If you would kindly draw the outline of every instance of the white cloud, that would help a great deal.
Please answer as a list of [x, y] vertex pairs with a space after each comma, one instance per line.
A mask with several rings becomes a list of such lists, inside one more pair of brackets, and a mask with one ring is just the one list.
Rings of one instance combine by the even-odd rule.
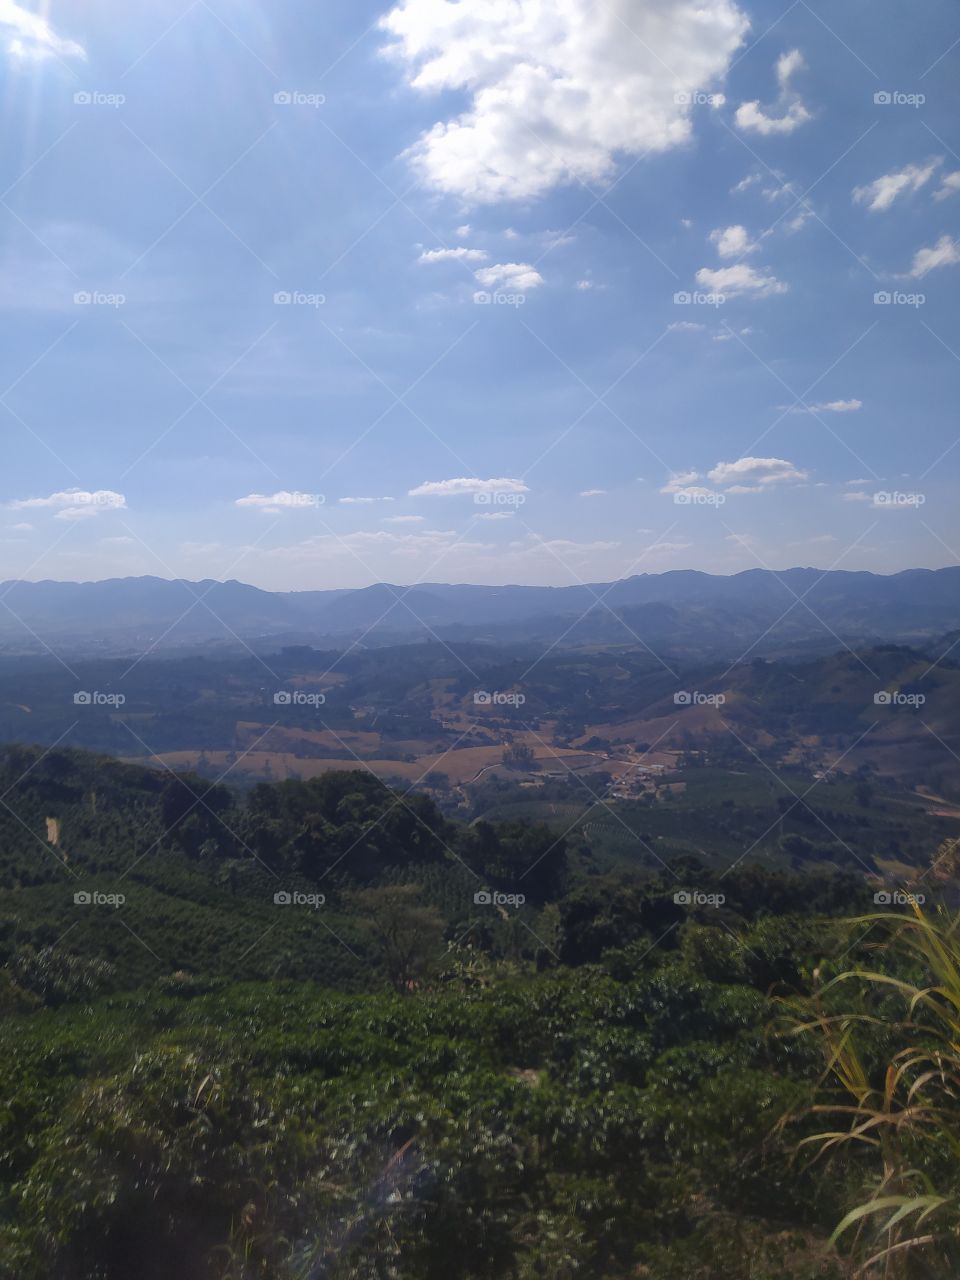
[[[801, 405], [789, 406], [789, 412], [802, 414], [807, 413], [846, 413], [859, 411], [863, 406], [863, 402], [858, 399], [839, 399], [834, 401], [817, 403], [810, 405]], [[781, 409], [787, 409], [787, 406], [777, 406]]]
[[512, 519], [515, 513], [510, 511], [508, 512], [501, 512], [483, 513], [475, 518], [488, 521], [499, 521]]
[[741, 263], [728, 267], [714, 269], [702, 268], [696, 272], [697, 282], [710, 291], [730, 297], [746, 294], [756, 297], [765, 297], [786, 292], [788, 287], [773, 276], [746, 264]]
[[78, 489], [57, 492], [45, 497], [23, 499], [12, 501], [9, 505], [12, 510], [51, 509], [55, 511], [55, 518], [63, 520], [77, 520], [95, 517], [103, 511], [125, 509], [127, 505], [125, 496], [110, 490], [86, 491]]
[[780, 93], [776, 108], [781, 114], [769, 115], [761, 108], [759, 100], [744, 103], [739, 106], [735, 114], [736, 124], [743, 130], [757, 132], [764, 136], [790, 133], [811, 119], [812, 115], [791, 87], [791, 80], [794, 74], [806, 65], [799, 50], [793, 50], [779, 57], [777, 64], [777, 77]]
[[383, 518], [382, 523], [399, 524], [407, 524], [422, 523], [426, 518], [418, 515], [397, 515]]
[[774, 485], [785, 483], [798, 483], [808, 478], [808, 473], [799, 469], [792, 462], [777, 458], [762, 458], [747, 456], [732, 462], [719, 462], [708, 474], [708, 478], [716, 484], [727, 486], [746, 481], [749, 487], [735, 487], [730, 492], [757, 492]]
[[593, 488], [595, 489], [587, 489], [579, 492], [579, 496], [585, 498], [601, 496], [606, 495], [607, 491], [604, 489]]
[[755, 251], [758, 246], [751, 239], [745, 228], [738, 224], [722, 228], [718, 228], [711, 232], [709, 238], [712, 243], [716, 245], [718, 253], [721, 258], [740, 257]]
[[389, 502], [393, 501], [393, 497], [355, 496], [346, 496], [338, 499], [338, 503], [344, 505], [367, 505], [379, 502]]
[[699, 473], [695, 469], [682, 472], [673, 473], [659, 491], [663, 494], [674, 494], [688, 491], [688, 487], [701, 478]]
[[410, 150], [411, 161], [424, 182], [435, 189], [477, 202], [531, 198], [572, 180], [598, 181], [612, 173], [616, 157], [666, 151], [690, 138], [693, 94], [713, 86], [723, 77], [749, 26], [748, 19], [732, 0], [644, 0], [611, 0], [600, 7], [590, 0], [491, 0], [481, 4], [450, 3], [445, 0], [402, 0], [383, 19], [380, 26], [395, 39], [389, 51], [403, 65], [414, 88], [434, 94], [452, 90], [470, 95], [464, 113], [435, 123]]
[[32, 531], [35, 526], [27, 522], [19, 522], [6, 527], [11, 531], [22, 532]]
[[866, 204], [871, 211], [880, 211], [888, 209], [901, 194], [917, 191], [928, 183], [942, 162], [942, 156], [930, 160], [924, 165], [911, 164], [898, 171], [886, 174], [866, 185], [854, 188], [853, 197], [855, 203]]
[[873, 502], [872, 495], [861, 491], [850, 491], [842, 495], [843, 500], [847, 502]]
[[960, 191], [960, 170], [942, 176], [940, 188], [934, 193], [934, 200], [940, 201]]
[[690, 321], [676, 321], [667, 325], [667, 332], [698, 332], [703, 331], [706, 327], [704, 324]]
[[285, 509], [307, 509], [320, 505], [321, 500], [318, 495], [308, 494], [295, 491], [279, 491], [271, 495], [252, 494], [236, 499], [235, 505], [245, 508], [259, 509], [269, 514], [276, 514]]
[[914, 278], [921, 278], [933, 270], [941, 267], [960, 263], [960, 243], [948, 235], [943, 235], [934, 247], [920, 249], [915, 255], [909, 275]]
[[507, 478], [482, 479], [463, 477], [439, 481], [425, 482], [409, 491], [409, 496], [454, 496], [502, 493], [525, 494], [529, 491], [528, 486], [521, 479]]
[[486, 261], [490, 255], [484, 250], [465, 247], [435, 249], [422, 252], [417, 260], [421, 264], [428, 264], [445, 261], [479, 262]]
[[82, 46], [72, 40], [59, 36], [44, 17], [26, 10], [12, 0], [0, 0], [0, 26], [7, 34], [7, 51], [15, 57], [30, 61], [38, 61], [54, 56], [85, 59], [86, 55]]
[[508, 263], [495, 265], [475, 271], [475, 276], [479, 283], [492, 288], [502, 287], [510, 291], [524, 292], [536, 288], [543, 283], [543, 278], [533, 265], [522, 263]]

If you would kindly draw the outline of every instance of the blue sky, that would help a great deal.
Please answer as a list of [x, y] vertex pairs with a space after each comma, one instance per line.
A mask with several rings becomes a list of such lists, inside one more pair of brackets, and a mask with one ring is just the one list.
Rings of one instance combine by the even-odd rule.
[[108, 0], [63, 0], [42, 9], [0, 0], [4, 125], [0, 213], [0, 418], [5, 442], [0, 501], [0, 578], [92, 579], [135, 574], [239, 579], [280, 590], [420, 581], [567, 583], [688, 567], [720, 572], [801, 564], [881, 571], [955, 563], [960, 549], [957, 289], [960, 273], [959, 12], [946, 0], [930, 0], [918, 15], [891, 1], [746, 5], [727, 0], [492, 0], [482, 6], [415, 0], [399, 4], [158, 0], [140, 10]]

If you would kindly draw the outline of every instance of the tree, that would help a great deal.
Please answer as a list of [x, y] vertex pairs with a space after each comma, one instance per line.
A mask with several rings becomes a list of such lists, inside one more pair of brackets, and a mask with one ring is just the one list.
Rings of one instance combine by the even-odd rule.
[[365, 917], [364, 926], [375, 945], [388, 979], [398, 993], [407, 994], [413, 991], [440, 951], [445, 923], [439, 912], [432, 907], [422, 904], [420, 887], [414, 884], [367, 889], [354, 895], [354, 906]]

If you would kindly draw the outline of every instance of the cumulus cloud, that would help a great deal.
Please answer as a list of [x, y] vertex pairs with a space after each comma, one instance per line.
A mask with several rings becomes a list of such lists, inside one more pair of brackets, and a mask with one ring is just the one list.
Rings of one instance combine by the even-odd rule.
[[732, 0], [644, 0], [613, 0], [599, 7], [590, 0], [491, 0], [481, 4], [453, 3], [448, 0], [401, 0], [380, 22], [393, 41], [387, 51], [402, 65], [413, 87], [426, 93], [461, 92], [470, 98], [464, 113], [437, 122], [409, 150], [411, 162], [426, 186], [475, 202], [526, 199], [578, 179], [588, 182], [602, 180], [612, 172], [616, 157], [666, 151], [690, 138], [694, 96], [722, 79], [749, 26], [748, 19]]
[[755, 242], [751, 241], [749, 234], [742, 225], [737, 224], [724, 228], [718, 228], [711, 232], [709, 238], [712, 243], [716, 245], [720, 258], [740, 257], [755, 251], [758, 246]]
[[791, 86], [792, 77], [805, 66], [802, 54], [796, 49], [781, 55], [778, 60], [776, 71], [780, 94], [774, 109], [781, 114], [776, 115], [768, 114], [760, 105], [759, 99], [739, 105], [735, 115], [736, 124], [743, 130], [757, 132], [764, 136], [790, 133], [811, 119], [812, 115]]
[[942, 162], [942, 156], [930, 160], [923, 165], [910, 164], [900, 170], [883, 175], [869, 184], [855, 188], [853, 192], [854, 202], [864, 204], [872, 211], [882, 211], [890, 208], [900, 195], [917, 191], [928, 183]]
[[530, 490], [523, 480], [510, 478], [483, 479], [464, 477], [432, 482], [425, 482], [409, 491], [409, 496], [454, 496], [503, 493], [526, 494]]
[[105, 511], [125, 509], [127, 505], [125, 495], [109, 490], [85, 491], [78, 488], [54, 493], [46, 497], [41, 497], [15, 500], [8, 505], [12, 510], [50, 509], [55, 512], [55, 518], [63, 520], [78, 520], [92, 518]]
[[395, 524], [409, 524], [422, 523], [426, 518], [418, 515], [398, 515], [383, 518], [382, 523]]
[[667, 332], [701, 332], [707, 327], [702, 323], [686, 321], [676, 321], [667, 325]]
[[763, 269], [759, 270], [743, 263], [716, 269], [702, 268], [696, 272], [697, 282], [710, 291], [730, 297], [745, 295], [764, 297], [786, 292], [788, 287]]
[[417, 260], [421, 264], [428, 264], [446, 261], [479, 262], [486, 261], [489, 256], [486, 250], [462, 247], [442, 248], [422, 252]]
[[579, 496], [585, 498], [601, 496], [605, 495], [608, 492], [604, 489], [600, 489], [597, 488], [593, 489], [587, 489], [579, 492]]
[[6, 37], [8, 54], [26, 61], [40, 61], [53, 56], [80, 58], [86, 58], [85, 49], [76, 42], [58, 35], [44, 17], [23, 8], [12, 0], [0, 0], [0, 29]]
[[941, 185], [934, 194], [934, 200], [940, 201], [960, 191], [960, 171], [955, 171], [942, 176]]
[[920, 249], [915, 255], [909, 275], [914, 278], [921, 278], [933, 270], [942, 267], [960, 263], [960, 242], [945, 234], [940, 239], [933, 247]]
[[708, 474], [708, 478], [716, 484], [733, 487], [730, 492], [757, 492], [775, 485], [806, 481], [808, 474], [787, 460], [776, 458], [762, 458], [747, 456], [732, 462], [719, 462]]
[[475, 276], [478, 282], [490, 288], [501, 287], [510, 291], [523, 292], [536, 288], [543, 283], [543, 278], [533, 265], [522, 263], [507, 263], [493, 265], [476, 271]]
[[279, 514], [282, 510], [312, 508], [321, 504], [322, 500], [319, 495], [302, 493], [297, 491], [279, 491], [271, 495], [250, 494], [235, 500], [235, 506], [257, 509], [270, 514]]

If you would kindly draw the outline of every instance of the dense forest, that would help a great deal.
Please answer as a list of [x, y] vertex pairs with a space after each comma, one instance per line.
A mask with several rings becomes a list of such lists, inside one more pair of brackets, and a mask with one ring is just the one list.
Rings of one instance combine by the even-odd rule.
[[[255, 786], [244, 793], [72, 751], [7, 748], [0, 758], [3, 1093], [0, 1275], [18, 1280], [249, 1280], [594, 1277], [598, 1280], [802, 1280], [847, 1276], [878, 1251], [902, 1244], [872, 1275], [951, 1276], [956, 1175], [947, 1133], [954, 1081], [934, 1025], [920, 1027], [906, 986], [949, 952], [949, 937], [931, 958], [903, 948], [902, 931], [914, 921], [948, 929], [956, 859], [945, 845], [925, 881], [924, 912], [892, 887], [876, 906], [877, 883], [824, 866], [771, 869], [746, 860], [724, 874], [687, 858], [657, 870], [593, 867], [580, 849], [541, 823], [448, 820], [428, 796], [392, 791], [365, 772]], [[919, 1033], [940, 1067], [897, 1059]], [[859, 1204], [863, 1214], [831, 1244], [830, 1235]], [[879, 1097], [887, 1121], [860, 1119]], [[880, 966], [887, 987], [860, 975]]]

